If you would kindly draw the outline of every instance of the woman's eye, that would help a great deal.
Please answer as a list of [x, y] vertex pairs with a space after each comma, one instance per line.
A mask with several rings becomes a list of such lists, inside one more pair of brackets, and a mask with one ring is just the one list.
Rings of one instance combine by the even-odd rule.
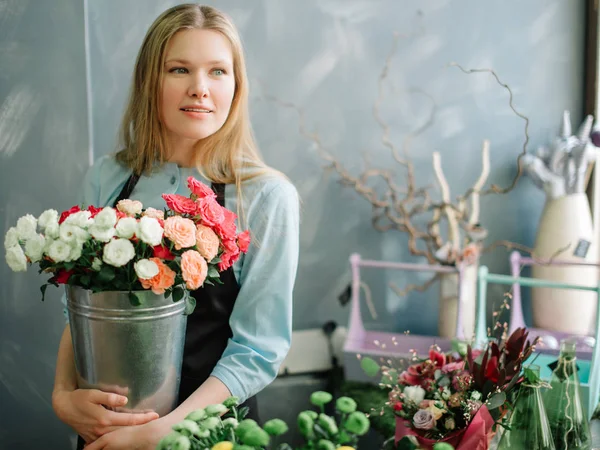
[[181, 74], [185, 74], [188, 73], [187, 69], [186, 69], [182, 67], [175, 67], [171, 69], [168, 71], [171, 73]]
[[212, 73], [218, 76], [221, 76], [226, 74], [226, 70], [217, 68], [212, 70]]

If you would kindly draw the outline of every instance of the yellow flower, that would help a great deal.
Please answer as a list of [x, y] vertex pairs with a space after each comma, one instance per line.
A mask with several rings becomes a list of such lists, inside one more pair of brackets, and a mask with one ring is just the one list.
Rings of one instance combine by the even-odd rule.
[[232, 443], [228, 441], [224, 441], [214, 445], [211, 449], [212, 450], [232, 450], [233, 448], [233, 443]]
[[342, 446], [340, 447], [339, 447], [335, 450], [356, 450], [352, 447], [348, 446]]

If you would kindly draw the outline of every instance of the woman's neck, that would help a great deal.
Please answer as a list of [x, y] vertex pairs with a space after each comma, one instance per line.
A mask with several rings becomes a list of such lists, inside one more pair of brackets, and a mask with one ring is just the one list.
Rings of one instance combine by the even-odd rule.
[[197, 141], [185, 139], [170, 139], [168, 145], [170, 155], [167, 161], [171, 163], [174, 163], [181, 167], [195, 167], [195, 156], [197, 149]]

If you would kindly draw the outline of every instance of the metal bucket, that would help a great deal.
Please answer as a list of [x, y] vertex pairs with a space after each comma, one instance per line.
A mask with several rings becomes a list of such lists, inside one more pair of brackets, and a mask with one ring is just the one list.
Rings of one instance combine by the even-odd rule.
[[133, 306], [128, 291], [119, 291], [94, 293], [76, 286], [67, 286], [67, 303], [79, 388], [92, 388], [128, 396], [128, 404], [115, 410], [125, 412], [136, 412], [155, 411], [162, 417], [174, 409], [177, 405], [187, 318], [184, 314], [185, 301], [173, 302], [171, 297], [155, 294], [149, 290], [133, 292], [140, 304]]

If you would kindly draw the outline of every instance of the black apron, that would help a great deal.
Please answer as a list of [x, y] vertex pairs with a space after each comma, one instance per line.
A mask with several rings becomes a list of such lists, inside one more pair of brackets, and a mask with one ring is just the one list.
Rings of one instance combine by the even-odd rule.
[[[194, 312], [188, 316], [187, 321], [181, 380], [179, 390], [178, 405], [182, 403], [208, 378], [220, 359], [228, 343], [228, 339], [232, 337], [232, 332], [229, 322], [239, 291], [239, 286], [235, 278], [232, 266], [220, 274], [222, 285], [207, 285], [190, 293], [196, 300], [196, 306]], [[129, 198], [140, 176], [132, 174], [128, 179], [114, 203], [113, 208], [120, 200]], [[251, 397], [242, 405], [250, 408], [247, 417], [259, 421], [256, 397]], [[212, 189], [216, 192], [218, 203], [224, 207], [225, 184], [211, 184]], [[83, 449], [84, 441], [79, 436], [77, 450]]]

